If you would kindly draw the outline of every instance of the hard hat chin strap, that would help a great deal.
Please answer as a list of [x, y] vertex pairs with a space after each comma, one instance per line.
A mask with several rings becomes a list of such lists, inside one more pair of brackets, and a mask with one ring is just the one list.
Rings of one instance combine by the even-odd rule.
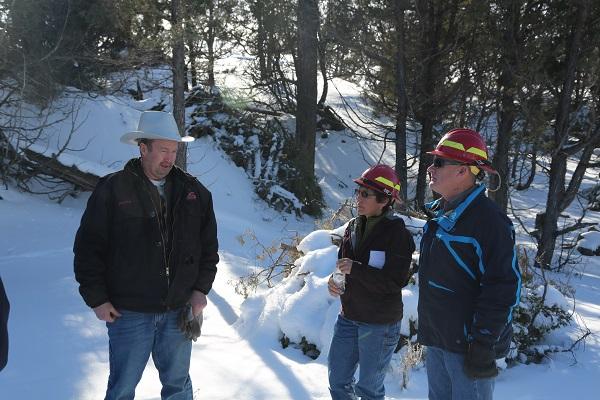
[[[488, 160], [476, 160], [473, 164], [469, 166], [471, 172], [475, 175], [477, 180], [483, 180], [485, 176], [484, 170], [480, 167], [484, 165], [492, 167], [492, 163]], [[495, 174], [498, 178], [498, 183], [495, 188], [488, 188], [488, 190], [492, 192], [496, 192], [501, 187], [502, 181], [500, 174], [492, 168], [491, 174]]]
[[472, 174], [476, 176], [479, 180], [480, 173], [483, 172], [478, 167], [470, 165], [469, 168]]
[[498, 178], [498, 183], [494, 189], [488, 187], [488, 191], [493, 192], [494, 192], [498, 191], [501, 186], [502, 182], [502, 180], [500, 174], [496, 171], [494, 171], [493, 174], [495, 174]]

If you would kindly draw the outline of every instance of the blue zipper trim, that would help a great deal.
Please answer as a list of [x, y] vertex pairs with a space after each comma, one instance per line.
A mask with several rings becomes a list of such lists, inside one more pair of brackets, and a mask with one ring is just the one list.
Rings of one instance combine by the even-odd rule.
[[429, 285], [434, 287], [440, 289], [453, 293], [455, 293], [455, 291], [444, 286], [438, 284], [430, 280], [428, 282]]
[[[443, 210], [438, 211], [435, 218], [432, 218], [446, 231], [451, 231], [459, 218], [465, 210], [473, 201], [477, 197], [485, 190], [485, 186], [481, 185], [475, 185], [477, 186], [469, 196], [463, 201], [453, 210], [448, 213], [449, 214], [444, 214]], [[441, 199], [436, 200], [436, 201], [426, 204], [426, 208], [431, 209], [437, 206]]]
[[[513, 246], [513, 250], [512, 269], [515, 274], [517, 278], [517, 286], [515, 302], [511, 307], [508, 316], [507, 321], [509, 324], [512, 320], [513, 309], [520, 303], [521, 282], [521, 275], [518, 266], [517, 253], [516, 248], [517, 247]], [[513, 242], [515, 238], [515, 234], [514, 227], [512, 227]]]
[[469, 244], [473, 246], [476, 254], [478, 258], [478, 267], [481, 274], [485, 273], [485, 267], [482, 261], [482, 251], [481, 247], [477, 241], [473, 238], [462, 236], [458, 236], [450, 235], [444, 231], [438, 228], [436, 235], [436, 237], [442, 241], [459, 266], [474, 280], [476, 280], [475, 274], [474, 274], [462, 259], [461, 259], [453, 248], [451, 242], [456, 242]]

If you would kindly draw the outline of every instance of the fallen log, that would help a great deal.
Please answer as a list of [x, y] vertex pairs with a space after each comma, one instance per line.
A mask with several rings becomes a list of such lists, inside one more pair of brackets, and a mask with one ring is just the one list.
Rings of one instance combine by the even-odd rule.
[[32, 166], [36, 171], [68, 182], [84, 190], [90, 191], [94, 189], [99, 179], [99, 177], [93, 174], [79, 170], [76, 166], [66, 166], [62, 164], [54, 158], [46, 156], [29, 149], [24, 149], [23, 152], [27, 159], [32, 162]]

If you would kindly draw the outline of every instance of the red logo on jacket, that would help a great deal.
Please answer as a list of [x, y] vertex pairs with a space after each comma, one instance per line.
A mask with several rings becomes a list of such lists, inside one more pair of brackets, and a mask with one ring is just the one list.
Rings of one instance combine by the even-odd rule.
[[190, 201], [193, 200], [197, 200], [197, 196], [195, 192], [189, 192], [186, 197], [186, 200]]

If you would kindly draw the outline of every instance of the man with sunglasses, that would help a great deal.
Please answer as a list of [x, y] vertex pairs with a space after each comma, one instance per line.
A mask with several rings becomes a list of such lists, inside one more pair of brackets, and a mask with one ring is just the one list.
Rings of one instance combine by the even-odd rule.
[[485, 186], [477, 182], [485, 176], [484, 172], [496, 173], [488, 159], [487, 147], [478, 132], [468, 129], [455, 129], [448, 132], [431, 153], [435, 158], [428, 170], [431, 190], [442, 197], [424, 206], [430, 218], [424, 228], [419, 264], [418, 341], [426, 347], [426, 363], [430, 400], [488, 400], [493, 398], [494, 379], [498, 372], [495, 360], [506, 356], [512, 336], [512, 310], [520, 301], [520, 276], [514, 245], [514, 229], [510, 220], [485, 193]]
[[[328, 357], [330, 395], [333, 400], [350, 400], [359, 397], [365, 400], [383, 400], [385, 395], [384, 381], [385, 373], [400, 337], [400, 322], [403, 315], [402, 288], [407, 284], [415, 244], [401, 217], [395, 215], [391, 209], [393, 202], [399, 199], [399, 180], [394, 170], [387, 165], [377, 165], [366, 170], [355, 182], [359, 185], [355, 192], [358, 216], [348, 223], [338, 254], [337, 268], [343, 275], [343, 283], [339, 287], [331, 277], [328, 286], [331, 296], [341, 296], [342, 309], [336, 323]], [[355, 385], [354, 375], [360, 363], [359, 378]]]

